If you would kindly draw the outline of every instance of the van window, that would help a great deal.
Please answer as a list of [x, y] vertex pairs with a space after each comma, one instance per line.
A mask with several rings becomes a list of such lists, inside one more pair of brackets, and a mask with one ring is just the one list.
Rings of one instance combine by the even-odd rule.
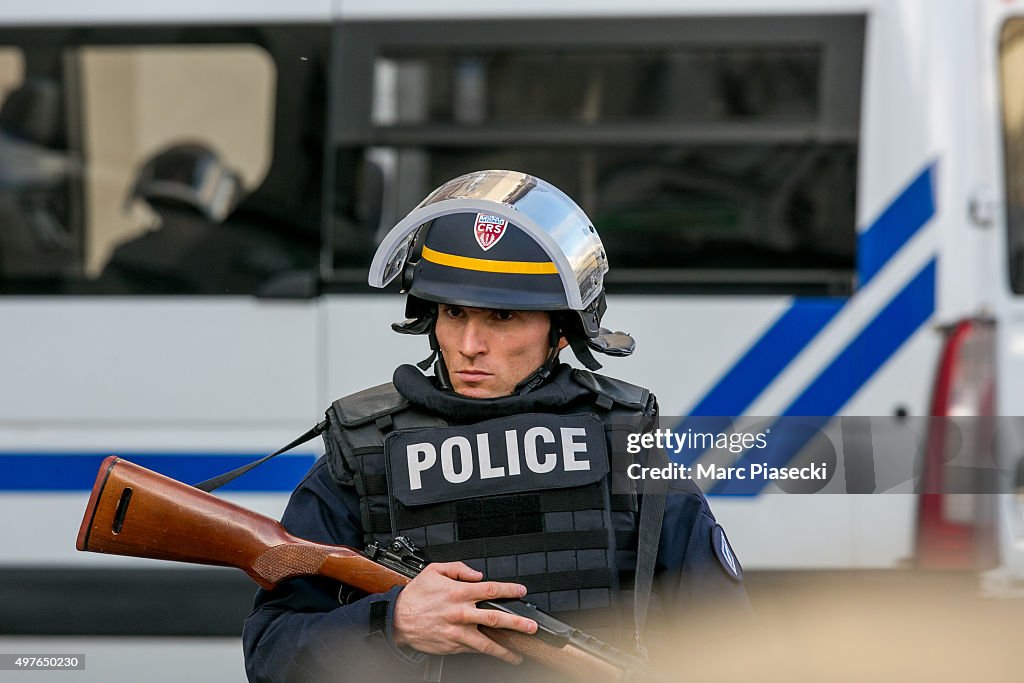
[[855, 198], [864, 18], [840, 17], [755, 18], [614, 22], [450, 22], [426, 28], [396, 23], [342, 25], [338, 91], [347, 97], [331, 119], [337, 162], [335, 277], [356, 276], [384, 232], [438, 185], [462, 173], [485, 168], [507, 168], [531, 173], [550, 181], [572, 196], [594, 221], [609, 252], [611, 290], [630, 288], [723, 292], [850, 293], [855, 269]]
[[[273, 54], [275, 29], [223, 29], [226, 40], [217, 40], [216, 29], [84, 29], [80, 32], [4, 31], [0, 38], [13, 45], [0, 53], [0, 292], [24, 294], [258, 294], [286, 273], [316, 268], [320, 243], [319, 192], [303, 210], [289, 211], [288, 203], [299, 204], [297, 193], [285, 184], [303, 182], [299, 175], [283, 176], [318, 160], [306, 156], [308, 140], [290, 137], [319, 118], [306, 119], [308, 107], [324, 107], [322, 75], [327, 29], [319, 29], [320, 41], [307, 40], [309, 84], [294, 111], [280, 111], [281, 79], [281, 55]], [[279, 120], [284, 114], [298, 118], [286, 121], [294, 133], [282, 141]]]

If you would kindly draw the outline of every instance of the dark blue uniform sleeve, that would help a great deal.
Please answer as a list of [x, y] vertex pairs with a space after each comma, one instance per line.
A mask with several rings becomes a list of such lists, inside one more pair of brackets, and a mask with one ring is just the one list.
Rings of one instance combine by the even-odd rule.
[[[393, 644], [391, 630], [395, 602], [400, 589], [396, 588], [387, 593], [371, 595], [343, 604], [339, 597], [340, 585], [334, 581], [313, 577], [285, 580], [273, 591], [260, 590], [256, 596], [254, 610], [246, 620], [243, 630], [243, 646], [248, 679], [254, 682], [369, 680], [393, 680], [417, 676], [424, 658], [422, 654], [401, 650]], [[363, 542], [356, 491], [337, 486], [331, 479], [325, 461], [321, 458], [294, 492], [282, 519], [282, 524], [292, 534], [310, 541], [361, 547]]]
[[665, 606], [666, 616], [678, 624], [683, 624], [688, 618], [701, 619], [710, 613], [723, 617], [747, 619], [752, 618], [752, 610], [742, 582], [742, 567], [723, 530], [714, 517], [705, 498], [697, 486], [691, 481], [673, 481], [669, 488], [655, 574], [659, 576], [658, 592], [668, 600]]

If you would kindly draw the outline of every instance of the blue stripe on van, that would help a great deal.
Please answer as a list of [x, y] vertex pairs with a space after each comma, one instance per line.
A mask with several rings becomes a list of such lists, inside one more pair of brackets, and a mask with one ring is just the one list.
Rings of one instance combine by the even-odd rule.
[[[748, 350], [719, 382], [673, 430], [678, 433], [685, 433], [692, 428], [701, 431], [723, 432], [728, 428], [734, 417], [741, 415], [764, 389], [828, 323], [846, 302], [841, 299], [805, 298], [795, 300], [791, 306]], [[688, 465], [701, 456], [705, 449], [698, 446], [687, 446], [671, 456], [673, 462]]]
[[[64, 452], [2, 452], [0, 456], [0, 492], [37, 491], [88, 491], [92, 488], [102, 461], [110, 453]], [[195, 453], [126, 453], [117, 454], [122, 458], [188, 484], [195, 484], [258, 459], [262, 454], [236, 453], [227, 454]], [[285, 454], [271, 460], [220, 489], [224, 491], [247, 492], [291, 492], [316, 460], [312, 454]]]
[[857, 254], [859, 287], [866, 285], [917, 232], [931, 219], [935, 212], [933, 177], [935, 164], [931, 164], [905, 188], [868, 229], [861, 233], [857, 241]]
[[801, 298], [794, 301], [789, 309], [764, 333], [690, 412], [694, 416], [739, 416], [768, 385], [806, 346], [828, 323], [844, 305], [845, 299]]
[[935, 308], [936, 259], [934, 257], [904, 288], [846, 347], [782, 414], [787, 416], [798, 415], [835, 415], [867, 381], [932, 314]]
[[[844, 299], [805, 298], [796, 300], [747, 351], [691, 411], [689, 416], [680, 421], [673, 430], [681, 435], [691, 429], [701, 431], [722, 432], [727, 430], [735, 417], [740, 415], [774, 379], [832, 319], [845, 303]], [[687, 445], [671, 455], [672, 462], [686, 465], [692, 464], [704, 451], [704, 447]]]
[[[748, 468], [751, 462], [766, 463], [770, 467], [784, 466], [809, 442], [819, 428], [824, 426], [910, 337], [931, 317], [935, 307], [935, 282], [937, 261], [933, 258], [842, 351], [832, 362], [783, 413], [784, 418], [791, 416], [821, 416], [801, 419], [800, 423], [814, 429], [797, 429], [791, 426], [773, 430], [766, 448], [745, 453], [734, 466]], [[711, 494], [753, 495], [759, 493], [769, 482], [762, 480], [731, 480], [720, 482], [711, 488]]]

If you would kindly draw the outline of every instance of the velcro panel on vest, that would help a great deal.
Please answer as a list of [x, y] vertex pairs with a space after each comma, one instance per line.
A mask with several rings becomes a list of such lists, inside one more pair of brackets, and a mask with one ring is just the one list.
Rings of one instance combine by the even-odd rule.
[[588, 530], [590, 531], [543, 532], [492, 538], [481, 538], [431, 546], [425, 552], [431, 561], [442, 562], [461, 560], [463, 558], [483, 558], [555, 551], [607, 548], [608, 544], [607, 534], [602, 530]]
[[562, 416], [539, 413], [533, 413], [494, 419], [467, 426], [410, 429], [391, 432], [385, 439], [385, 454], [391, 492], [394, 498], [409, 507], [448, 501], [521, 492], [578, 487], [602, 481], [608, 473], [609, 468], [603, 423], [594, 416], [587, 414]]
[[[530, 496], [537, 501], [537, 509], [532, 512], [540, 514], [570, 512], [583, 509], [602, 509], [604, 502], [603, 488], [597, 484], [584, 487], [546, 492], [544, 496]], [[455, 522], [459, 517], [456, 501], [416, 507], [414, 511], [399, 505], [396, 511], [396, 528], [404, 529], [415, 526], [438, 525]], [[522, 507], [524, 503], [522, 499], [517, 502], [519, 509], [501, 510], [504, 501], [510, 497], [493, 497], [487, 501], [490, 516], [512, 513], [529, 514]], [[391, 515], [386, 511], [371, 516], [370, 529], [372, 533], [387, 534], [392, 530]], [[370, 475], [365, 478], [366, 492], [371, 495], [386, 495], [386, 475]], [[620, 496], [619, 503], [628, 509], [628, 496]], [[486, 517], [481, 510], [477, 517]], [[617, 509], [613, 496], [613, 509]]]

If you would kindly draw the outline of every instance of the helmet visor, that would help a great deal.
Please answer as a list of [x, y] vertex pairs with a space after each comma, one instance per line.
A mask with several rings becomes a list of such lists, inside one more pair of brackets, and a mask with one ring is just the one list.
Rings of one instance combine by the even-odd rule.
[[594, 300], [602, 290], [604, 274], [608, 271], [607, 259], [601, 241], [586, 215], [568, 196], [549, 183], [533, 176], [513, 171], [489, 170], [471, 173], [450, 181], [433, 192], [388, 233], [378, 248], [371, 265], [368, 280], [371, 286], [384, 287], [402, 272], [409, 257], [417, 228], [437, 218], [451, 214], [489, 212], [516, 225], [540, 245], [550, 258], [560, 278], [569, 309], [582, 310]]

